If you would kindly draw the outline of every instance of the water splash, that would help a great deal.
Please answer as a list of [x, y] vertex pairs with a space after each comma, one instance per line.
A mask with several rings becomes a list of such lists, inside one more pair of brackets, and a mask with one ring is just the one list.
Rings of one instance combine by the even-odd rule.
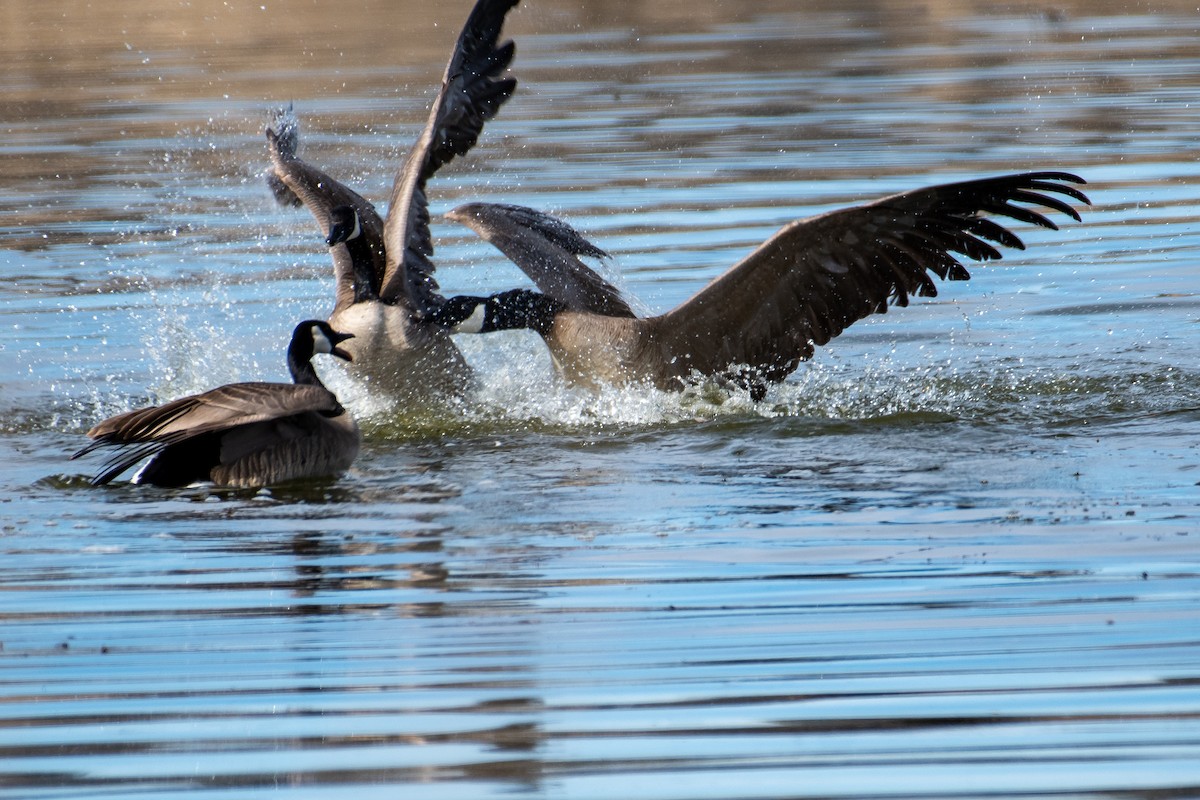
[[548, 356], [537, 338], [519, 333], [461, 339], [462, 350], [476, 369], [476, 389], [465, 399], [425, 409], [399, 408], [379, 399], [344, 374], [328, 371], [328, 382], [360, 420], [369, 437], [405, 439], [510, 432], [635, 431], [717, 421], [737, 421], [786, 417], [856, 423], [921, 418], [973, 420], [999, 424], [1062, 424], [1123, 419], [1133, 415], [1183, 411], [1200, 406], [1200, 381], [1174, 365], [1145, 364], [1120, 376], [1089, 376], [1078, 364], [1055, 361], [1035, 366], [1009, 357], [912, 365], [888, 352], [849, 360], [826, 358], [804, 364], [787, 381], [771, 388], [765, 400], [754, 402], [748, 392], [713, 381], [702, 382], [675, 393], [642, 384], [592, 389], [568, 386], [555, 373]]

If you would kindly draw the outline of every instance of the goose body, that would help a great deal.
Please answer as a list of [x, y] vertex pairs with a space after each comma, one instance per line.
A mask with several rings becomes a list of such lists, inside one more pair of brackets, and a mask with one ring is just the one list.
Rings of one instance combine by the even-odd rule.
[[368, 388], [372, 395], [418, 403], [434, 398], [460, 395], [473, 380], [472, 371], [452, 339], [441, 330], [416, 324], [410, 311], [404, 306], [378, 302], [362, 302], [334, 310], [327, 320], [338, 330], [353, 331], [355, 337], [346, 348], [355, 360], [346, 366], [354, 376]]
[[296, 326], [287, 353], [293, 384], [256, 382], [230, 384], [161, 405], [132, 411], [104, 420], [87, 432], [94, 441], [71, 457], [77, 458], [99, 448], [112, 448], [116, 451], [92, 482], [94, 486], [105, 484], [149, 456], [149, 461], [135, 476], [132, 482], [164, 486], [181, 486], [207, 481], [223, 486], [246, 487], [264, 486], [298, 479], [341, 475], [348, 468], [358, 453], [360, 437], [357, 423], [319, 379], [310, 361], [314, 353], [327, 353], [350, 361], [351, 356], [338, 345], [350, 340], [352, 335], [337, 332], [324, 321], [308, 320]]
[[[524, 207], [482, 203], [460, 206], [445, 216], [467, 226], [498, 248], [532, 278], [542, 293], [526, 291], [518, 303], [512, 292], [474, 300], [501, 326], [530, 328], [541, 333], [559, 370], [568, 381], [581, 384], [647, 382], [663, 389], [678, 389], [699, 378], [717, 377], [746, 387], [760, 399], [769, 384], [783, 380], [804, 360], [855, 321], [887, 310], [889, 303], [906, 306], [910, 295], [935, 296], [938, 291], [931, 274], [950, 281], [970, 278], [960, 259], [987, 261], [1002, 257], [996, 245], [1024, 249], [1021, 240], [987, 213], [1057, 230], [1055, 222], [1029, 205], [1055, 210], [1079, 220], [1079, 213], [1056, 194], [1087, 203], [1086, 195], [1072, 185], [1084, 180], [1064, 172], [1032, 172], [928, 187], [792, 222], [682, 305], [664, 314], [643, 319], [605, 305], [589, 287], [602, 279], [577, 258], [602, 252], [560, 220]], [[459, 330], [475, 308], [462, 299], [428, 311], [430, 320], [450, 330]]]
[[[478, 0], [459, 37], [425, 127], [396, 175], [385, 218], [363, 196], [298, 157], [298, 124], [291, 114], [280, 115], [266, 132], [271, 163], [266, 179], [280, 204], [307, 206], [330, 247], [336, 282], [335, 307], [327, 320], [337, 329], [355, 335], [347, 347], [354, 359], [349, 369], [370, 387], [371, 393], [411, 403], [464, 392], [471, 384], [472, 372], [446, 330], [420, 323], [412, 298], [425, 305], [440, 301], [431, 258], [433, 252], [425, 185], [442, 165], [471, 150], [486, 123], [515, 91], [516, 79], [498, 77], [506, 70], [514, 54], [513, 43], [498, 44], [505, 15], [519, 0]], [[338, 218], [351, 227], [339, 231]]]
[[557, 370], [569, 384], [597, 388], [602, 384], [621, 384], [645, 382], [677, 389], [681, 385], [665, 379], [666, 375], [668, 362], [651, 352], [653, 342], [638, 319], [602, 315], [587, 311], [566, 309], [555, 314], [551, 327], [543, 336]]

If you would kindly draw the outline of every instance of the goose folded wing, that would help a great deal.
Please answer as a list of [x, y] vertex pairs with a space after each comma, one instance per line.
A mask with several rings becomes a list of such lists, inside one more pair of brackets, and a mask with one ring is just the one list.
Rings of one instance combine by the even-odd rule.
[[89, 430], [87, 435], [95, 441], [75, 456], [81, 455], [101, 446], [156, 442], [170, 444], [216, 430], [227, 430], [240, 425], [271, 420], [310, 411], [335, 414], [343, 410], [335, 396], [322, 386], [251, 382], [227, 385], [202, 394], [185, 397], [162, 405], [128, 412], [103, 421]]
[[446, 214], [446, 218], [464, 224], [498, 249], [523, 271], [542, 292], [569, 308], [614, 317], [635, 317], [633, 312], [618, 289], [581, 261], [578, 256], [608, 258], [607, 253], [587, 240], [568, 224], [554, 216], [526, 207], [505, 204], [471, 203], [456, 208]]
[[647, 320], [645, 342], [681, 377], [692, 371], [716, 375], [732, 365], [746, 365], [768, 380], [781, 380], [813, 352], [860, 318], [886, 311], [888, 304], [906, 305], [910, 295], [935, 296], [938, 290], [929, 273], [951, 281], [970, 278], [960, 259], [983, 261], [1001, 258], [997, 245], [1023, 249], [1021, 239], [984, 213], [1057, 229], [1056, 223], [1029, 205], [1055, 210], [1079, 220], [1078, 212], [1055, 194], [1086, 203], [1088, 198], [1071, 184], [1084, 182], [1075, 175], [1057, 172], [1036, 172], [936, 186], [890, 196], [878, 201], [793, 222], [683, 305], [664, 315]]
[[506, 14], [519, 0], [479, 0], [466, 22], [458, 40], [424, 130], [396, 176], [390, 198], [384, 234], [387, 264], [379, 296], [389, 302], [406, 295], [418, 310], [426, 310], [436, 304], [437, 284], [433, 277], [434, 266], [430, 259], [433, 252], [425, 184], [443, 164], [468, 152], [475, 144], [486, 121], [492, 118], [517, 87], [515, 78], [498, 79], [510, 64], [515, 51], [514, 43], [497, 44]]
[[227, 385], [203, 394], [185, 397], [163, 405], [136, 410], [112, 417], [93, 427], [87, 435], [95, 441], [71, 456], [76, 459], [101, 447], [113, 447], [116, 451], [93, 480], [92, 485], [103, 485], [144, 459], [156, 454], [170, 446], [204, 435], [286, 418], [309, 412], [336, 414], [343, 410], [333, 394], [320, 386], [270, 383], [244, 383]]

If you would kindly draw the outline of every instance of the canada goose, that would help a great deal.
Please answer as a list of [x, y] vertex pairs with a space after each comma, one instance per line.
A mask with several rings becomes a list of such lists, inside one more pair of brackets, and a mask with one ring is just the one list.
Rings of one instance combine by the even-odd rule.
[[505, 15], [519, 0], [478, 0], [460, 34], [426, 125], [395, 177], [385, 220], [368, 200], [298, 157], [298, 124], [289, 112], [282, 113], [266, 131], [272, 166], [266, 179], [280, 203], [308, 206], [331, 249], [336, 279], [336, 299], [329, 323], [356, 336], [349, 348], [354, 358], [353, 371], [370, 384], [373, 393], [411, 401], [461, 393], [470, 383], [471, 371], [451, 338], [439, 327], [416, 324], [410, 297], [425, 305], [438, 303], [425, 185], [443, 164], [470, 151], [487, 120], [493, 117], [515, 89], [516, 79], [497, 77], [508, 68], [515, 50], [513, 43], [497, 44]]
[[489, 330], [502, 327], [535, 329], [543, 336], [560, 371], [573, 383], [648, 381], [661, 389], [677, 389], [698, 376], [723, 377], [748, 388], [760, 400], [768, 384], [782, 380], [821, 346], [860, 318], [886, 311], [889, 300], [904, 307], [910, 295], [935, 296], [938, 291], [928, 272], [952, 281], [971, 277], [955, 254], [980, 262], [1002, 257], [992, 243], [1024, 250], [1023, 242], [1008, 229], [980, 214], [988, 213], [1057, 230], [1056, 224], [1041, 213], [1014, 203], [1038, 205], [1080, 219], [1078, 212], [1051, 192], [1088, 204], [1088, 198], [1070, 183], [1085, 184], [1081, 178], [1065, 172], [1032, 172], [922, 188], [790, 223], [681, 306], [659, 316], [638, 319], [627, 307], [602, 309], [593, 284], [603, 280], [579, 261], [576, 255], [596, 255], [598, 250], [562, 221], [528, 208], [477, 202], [457, 207], [445, 216], [466, 225], [503, 252], [535, 282], [544, 294], [525, 289], [481, 298], [456, 298], [425, 310], [430, 322], [450, 330]]
[[228, 384], [201, 394], [184, 397], [165, 404], [127, 412], [102, 421], [86, 433], [95, 441], [71, 456], [75, 459], [103, 446], [117, 449], [91, 484], [103, 485], [148, 456], [153, 457], [134, 477], [133, 482], [173, 487], [204, 481], [235, 487], [256, 487], [295, 479], [339, 475], [351, 465], [359, 450], [359, 431], [355, 421], [321, 382], [310, 360], [315, 353], [326, 353], [350, 361], [353, 357], [338, 345], [351, 339], [353, 334], [337, 332], [325, 321], [307, 320], [295, 327], [288, 350], [288, 365], [294, 384], [257, 382]]

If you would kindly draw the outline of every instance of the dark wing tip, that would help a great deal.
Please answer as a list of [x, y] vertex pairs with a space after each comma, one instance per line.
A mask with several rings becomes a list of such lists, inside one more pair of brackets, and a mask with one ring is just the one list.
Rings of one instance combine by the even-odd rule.
[[[459, 35], [445, 72], [441, 89], [417, 145], [411, 150], [393, 184], [384, 235], [387, 252], [387, 268], [380, 295], [393, 298], [405, 286], [409, 298], [419, 310], [434, 294], [436, 287], [429, 275], [434, 267], [427, 257], [432, 254], [432, 241], [428, 227], [427, 199], [424, 194], [425, 183], [444, 165], [470, 151], [475, 145], [485, 125], [515, 92], [516, 79], [499, 77], [508, 67], [515, 52], [515, 43], [498, 41], [507, 13], [519, 0], [478, 0]], [[397, 209], [407, 209], [403, 215], [397, 215]]]
[[266, 171], [264, 175], [267, 185], [278, 205], [286, 207], [298, 207], [303, 205], [303, 201], [287, 184], [280, 171], [288, 169], [287, 163], [297, 158], [299, 143], [299, 124], [292, 105], [286, 107], [275, 109], [265, 130], [265, 134], [273, 164]]
[[1089, 182], [1077, 174], [1062, 171], [1035, 171], [1022, 174], [1021, 177], [1037, 180], [1050, 180], [1085, 185]]
[[577, 256], [585, 256], [606, 259], [612, 257], [609, 253], [590, 241], [564, 220], [529, 207], [500, 203], [473, 202], [461, 205], [443, 215], [446, 219], [461, 223], [482, 234], [496, 231], [501, 221], [511, 223], [516, 229], [531, 232]]
[[566, 306], [612, 317], [636, 317], [618, 288], [580, 260], [579, 256], [609, 258], [608, 252], [593, 244], [566, 222], [549, 214], [526, 207], [506, 204], [472, 203], [454, 208], [444, 218], [464, 224], [499, 249], [533, 280], [543, 293]]
[[1092, 205], [1090, 198], [1082, 191], [1069, 184], [1087, 185], [1086, 179], [1072, 173], [1053, 171], [1041, 171], [1021, 174], [1013, 177], [1019, 185], [1015, 187], [1014, 198], [1026, 202], [1044, 206], [1061, 212], [1077, 221], [1081, 221], [1081, 217], [1076, 209], [1058, 198], [1047, 195], [1046, 192], [1062, 195], [1087, 205]]
[[516, 43], [511, 40], [501, 45], [489, 54], [483, 68], [483, 75], [494, 78], [510, 66], [515, 55]]
[[104, 444], [102, 441], [93, 441], [75, 452], [69, 456], [69, 460], [76, 460], [92, 452]]
[[285, 157], [294, 157], [298, 153], [299, 145], [299, 121], [295, 114], [293, 104], [287, 106], [274, 109], [271, 115], [271, 119], [266, 128], [266, 137], [270, 146]]
[[[1052, 230], [1059, 230], [1058, 224], [1035, 207], [1056, 211], [1076, 221], [1082, 220], [1078, 210], [1056, 195], [1060, 195], [1090, 205], [1090, 198], [1069, 183], [1083, 183], [1083, 179], [1071, 173], [1052, 171], [1040, 171], [1007, 175], [934, 187], [931, 191], [940, 198], [933, 206], [941, 213], [956, 219], [989, 213]], [[984, 237], [1006, 244], [1003, 240], [984, 233]]]
[[105, 461], [100, 471], [89, 480], [89, 484], [94, 487], [106, 485], [114, 480], [118, 476], [148, 457], [155, 455], [166, 446], [164, 442], [128, 442], [109, 434], [97, 436], [95, 441], [73, 454], [70, 458], [74, 460], [101, 447], [116, 447], [115, 453]]

